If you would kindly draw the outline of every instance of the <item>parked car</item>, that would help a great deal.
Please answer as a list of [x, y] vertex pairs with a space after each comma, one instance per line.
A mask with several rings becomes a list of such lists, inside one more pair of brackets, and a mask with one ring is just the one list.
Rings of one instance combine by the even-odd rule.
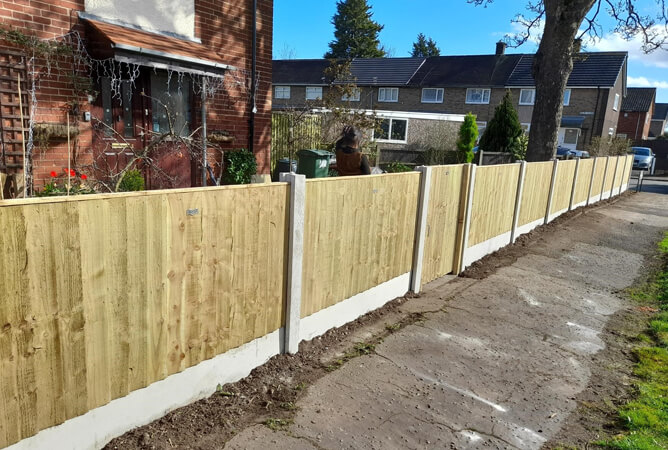
[[570, 150], [574, 152], [575, 152], [575, 157], [584, 158], [589, 158], [590, 156], [588, 152], [587, 151], [579, 150]]
[[632, 147], [631, 150], [634, 155], [633, 170], [647, 170], [651, 171], [653, 164], [654, 164], [655, 156], [650, 148], [644, 147]]

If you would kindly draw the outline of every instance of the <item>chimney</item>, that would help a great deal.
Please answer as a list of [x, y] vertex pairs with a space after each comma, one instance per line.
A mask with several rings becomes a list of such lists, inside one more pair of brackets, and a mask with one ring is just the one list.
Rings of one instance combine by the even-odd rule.
[[496, 45], [496, 55], [504, 55], [507, 47], [507, 45], [505, 42], [501, 41], [498, 41]]

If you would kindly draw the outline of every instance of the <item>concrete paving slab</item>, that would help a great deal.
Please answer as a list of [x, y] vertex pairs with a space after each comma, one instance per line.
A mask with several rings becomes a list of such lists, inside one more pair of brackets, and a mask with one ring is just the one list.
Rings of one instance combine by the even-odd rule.
[[[482, 448], [537, 449], [558, 432], [564, 420], [577, 407], [573, 398], [587, 386], [591, 373], [592, 356], [606, 346], [600, 336], [610, 316], [628, 304], [615, 293], [632, 284], [643, 264], [644, 252], [653, 245], [661, 230], [668, 229], [668, 198], [643, 194], [620, 200], [616, 205], [577, 217], [558, 230], [540, 236], [515, 263], [482, 280], [456, 279], [446, 284], [442, 279], [426, 285], [420, 298], [412, 299], [400, 307], [403, 312], [426, 312], [425, 319], [388, 336], [371, 355], [356, 358], [312, 385], [299, 403], [293, 425], [287, 431], [275, 432], [263, 426], [255, 426], [239, 434], [226, 448], [365, 449]], [[642, 204], [652, 208], [643, 213]]]

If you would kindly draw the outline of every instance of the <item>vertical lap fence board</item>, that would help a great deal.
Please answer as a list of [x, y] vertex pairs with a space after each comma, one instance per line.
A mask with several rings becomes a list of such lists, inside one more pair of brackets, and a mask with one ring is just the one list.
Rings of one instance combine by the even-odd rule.
[[604, 198], [609, 198], [613, 184], [613, 180], [615, 176], [617, 168], [617, 164], [618, 158], [616, 157], [610, 157], [607, 171], [605, 176], [605, 180], [603, 190]]
[[625, 168], [626, 159], [626, 155], [617, 157], [617, 167], [615, 176], [614, 180], [614, 184], [613, 188], [616, 196], [619, 191], [619, 189], [623, 183], [623, 178], [626, 167]]
[[[406, 275], [409, 282], [413, 256], [420, 178], [420, 172], [412, 172], [403, 174], [377, 175], [359, 177], [343, 177], [307, 180], [304, 243], [301, 316], [304, 318], [400, 276]], [[397, 292], [398, 297], [406, 292]]]
[[510, 236], [512, 228], [520, 169], [520, 164], [510, 164], [508, 165], [501, 165], [478, 167], [476, 171], [468, 244], [465, 266], [487, 254], [510, 243]]
[[585, 204], [587, 199], [591, 182], [593, 167], [594, 169], [594, 159], [581, 159], [579, 164], [577, 181], [575, 187], [575, 192], [573, 200], [573, 206], [574, 208]]
[[591, 197], [593, 201], [598, 201], [602, 192], [602, 187], [606, 170], [606, 157], [600, 157], [596, 159], [596, 164], [593, 183], [592, 188]]
[[74, 200], [39, 199], [22, 202], [0, 202], [0, 247], [4, 251], [0, 264], [0, 322], [3, 327], [0, 338], [0, 447], [4, 447], [183, 370], [279, 329], [284, 322], [285, 282], [285, 253], [287, 225], [288, 186], [281, 184], [106, 196], [87, 196]]
[[432, 171], [427, 222], [427, 231], [424, 250], [422, 280], [423, 284], [450, 273], [455, 269], [455, 250], [457, 245], [459, 217], [462, 199], [462, 179], [466, 166], [462, 165], [432, 167]]
[[518, 223], [518, 235], [531, 231], [534, 228], [544, 223], [545, 216], [548, 202], [551, 180], [554, 164], [552, 161], [542, 162], [528, 163], [526, 168], [524, 185], [520, 208], [520, 215]]
[[570, 200], [577, 161], [575, 160], [568, 160], [566, 161], [560, 161], [558, 167], [556, 181], [554, 187], [553, 199], [550, 212], [550, 218], [555, 217], [568, 210]]
[[629, 180], [630, 182], [630, 177], [632, 170], [633, 160], [634, 156], [632, 155], [626, 155], [626, 168], [623, 179], [623, 185], [627, 187], [628, 189]]

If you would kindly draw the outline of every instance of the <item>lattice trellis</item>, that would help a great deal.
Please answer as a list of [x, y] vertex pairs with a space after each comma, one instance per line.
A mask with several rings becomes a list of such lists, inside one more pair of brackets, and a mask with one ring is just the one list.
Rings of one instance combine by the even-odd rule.
[[[0, 172], [11, 173], [21, 173], [23, 166], [22, 132], [29, 129], [29, 119], [30, 115], [28, 90], [26, 84], [27, 74], [25, 57], [22, 53], [3, 50], [0, 54]], [[19, 108], [18, 79], [19, 74], [21, 79], [23, 114], [23, 124], [21, 124], [21, 117]]]

